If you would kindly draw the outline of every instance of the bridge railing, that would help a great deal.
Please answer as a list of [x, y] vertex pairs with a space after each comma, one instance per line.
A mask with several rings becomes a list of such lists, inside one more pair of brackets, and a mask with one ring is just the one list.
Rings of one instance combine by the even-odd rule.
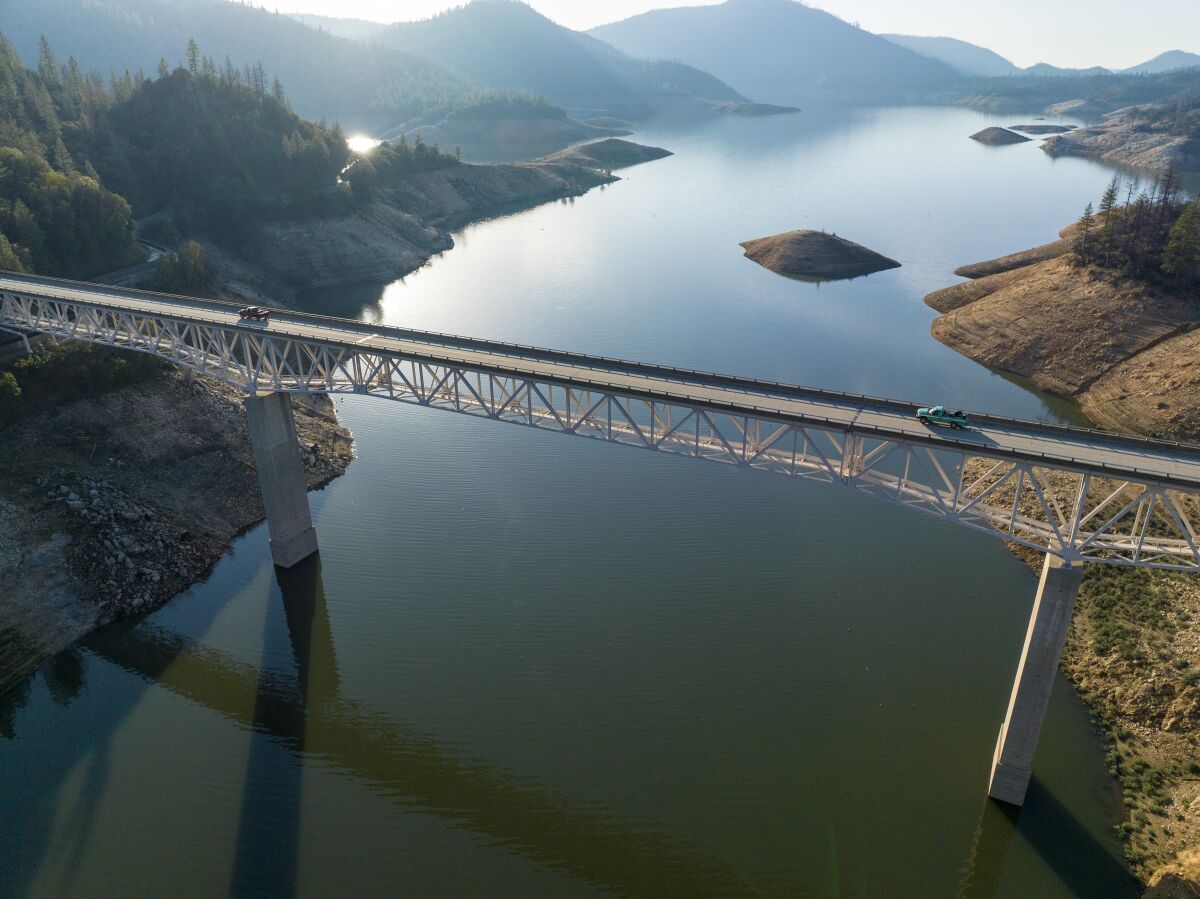
[[[391, 326], [379, 326], [289, 309], [279, 311], [270, 331], [301, 339], [309, 339], [301, 332], [287, 330], [281, 323], [286, 320], [295, 320], [322, 327], [335, 327], [364, 336], [369, 334], [503, 352], [576, 365], [637, 371], [683, 381], [698, 381], [746, 391], [816, 399], [838, 404], [849, 404], [912, 413], [921, 404], [863, 394], [789, 384], [767, 379], [750, 378], [657, 363], [647, 363], [602, 355], [577, 353], [555, 349], [433, 331], [422, 331]], [[1200, 456], [1200, 444], [1162, 438], [1127, 434], [1103, 429], [1031, 420], [971, 410], [970, 417], [977, 422], [1048, 433], [1090, 438], [1139, 447], [1156, 447], [1173, 452]], [[116, 295], [141, 300], [157, 300], [165, 304], [186, 305], [223, 311], [236, 315], [239, 305], [227, 301], [203, 299], [136, 290], [115, 289], [105, 291], [105, 296]], [[95, 290], [95, 285], [59, 281], [31, 276], [4, 275], [28, 283], [30, 294], [36, 298], [39, 288], [43, 291], [66, 284], [76, 289]], [[103, 309], [113, 308], [109, 304], [69, 298], [72, 303]], [[227, 326], [251, 333], [260, 333], [256, 326], [231, 323]], [[163, 312], [160, 316], [187, 323], [187, 316]]]
[[846, 416], [792, 415], [752, 402], [735, 404], [705, 400], [668, 386], [645, 392], [605, 377], [611, 368], [596, 367], [594, 376], [567, 379], [522, 367], [519, 356], [504, 367], [450, 362], [436, 355], [436, 345], [400, 351], [316, 338], [284, 327], [261, 328], [197, 321], [169, 313], [115, 309], [98, 304], [4, 295], [3, 319], [51, 335], [150, 353], [247, 390], [365, 394], [517, 424], [847, 486], [1049, 553], [1117, 564], [1190, 570], [1198, 568], [1195, 497], [1155, 476], [1051, 454], [939, 440], [915, 427], [866, 428]]

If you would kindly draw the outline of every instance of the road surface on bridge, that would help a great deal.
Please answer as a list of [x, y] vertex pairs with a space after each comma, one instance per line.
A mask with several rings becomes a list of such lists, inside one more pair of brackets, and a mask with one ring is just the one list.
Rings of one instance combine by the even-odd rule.
[[337, 348], [392, 353], [504, 375], [539, 378], [578, 388], [618, 391], [650, 399], [674, 400], [710, 406], [733, 414], [746, 413], [884, 437], [896, 437], [1036, 462], [1068, 466], [1107, 476], [1153, 480], [1165, 486], [1194, 490], [1200, 487], [1200, 447], [975, 414], [971, 428], [960, 431], [924, 426], [915, 420], [916, 403], [885, 400], [593, 356], [376, 325], [283, 310], [274, 310], [268, 323], [242, 321], [234, 304], [32, 277], [0, 274], [0, 290], [84, 304], [97, 308], [144, 313], [183, 322], [323, 343]]

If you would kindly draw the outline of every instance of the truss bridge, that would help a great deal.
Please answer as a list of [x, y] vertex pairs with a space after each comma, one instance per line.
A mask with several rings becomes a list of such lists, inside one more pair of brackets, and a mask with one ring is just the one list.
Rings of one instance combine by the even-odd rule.
[[726, 464], [855, 490], [1046, 553], [1046, 564], [1014, 693], [993, 766], [992, 795], [1017, 804], [1023, 799], [1044, 704], [1065, 636], [1083, 562], [1188, 571], [1200, 569], [1200, 447], [973, 413], [970, 428], [955, 431], [921, 424], [914, 415], [918, 404], [554, 350], [382, 326], [288, 311], [273, 312], [267, 322], [243, 320], [234, 304], [0, 273], [0, 328], [148, 353], [244, 390], [275, 562], [287, 568], [316, 551], [288, 394], [361, 394], [559, 433]]

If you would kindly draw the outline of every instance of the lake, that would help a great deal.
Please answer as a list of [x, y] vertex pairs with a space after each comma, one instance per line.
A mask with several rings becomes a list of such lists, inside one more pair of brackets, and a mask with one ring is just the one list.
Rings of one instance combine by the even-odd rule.
[[[276, 577], [262, 526], [239, 539], [206, 580], [144, 620], [108, 627], [58, 659], [0, 710], [1, 894], [475, 895], [1137, 896], [1112, 830], [1122, 811], [1087, 710], [1063, 681], [1053, 695], [1027, 804], [1018, 814], [985, 800], [988, 772], [1033, 598], [1035, 576], [996, 540], [847, 491], [361, 398], [337, 401], [360, 455], [346, 475], [312, 498], [322, 558]], [[621, 173], [622, 181], [579, 198], [472, 225], [456, 234], [457, 247], [396, 284], [351, 286], [308, 294], [305, 308], [355, 318], [1057, 421], [1079, 421], [1072, 408], [975, 364], [932, 340], [923, 294], [954, 281], [954, 267], [1049, 241], [1099, 195], [1111, 172], [1089, 161], [1048, 158], [1036, 144], [984, 147], [966, 136], [1001, 119], [950, 108], [883, 108], [647, 126], [634, 138], [677, 154]], [[828, 229], [902, 262], [900, 269], [819, 285], [782, 278], [743, 258], [738, 242], [796, 228]]]

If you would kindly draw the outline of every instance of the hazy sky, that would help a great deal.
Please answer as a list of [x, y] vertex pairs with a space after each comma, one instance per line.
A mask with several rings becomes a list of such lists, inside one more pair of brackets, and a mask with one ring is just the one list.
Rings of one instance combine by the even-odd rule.
[[[1200, 0], [1141, 0], [1133, 5], [1126, 0], [1010, 0], [986, 4], [973, 0], [813, 0], [808, 4], [827, 10], [874, 32], [951, 36], [986, 46], [1024, 66], [1041, 61], [1067, 66], [1104, 65], [1117, 68], [1133, 65], [1171, 48], [1200, 52]], [[461, 4], [464, 0], [258, 0], [260, 5], [286, 12], [303, 12], [345, 17], [357, 17], [387, 22], [426, 17], [441, 10]], [[696, 5], [719, 0], [532, 0], [531, 5], [552, 19], [573, 28], [584, 29], [658, 7]]]

